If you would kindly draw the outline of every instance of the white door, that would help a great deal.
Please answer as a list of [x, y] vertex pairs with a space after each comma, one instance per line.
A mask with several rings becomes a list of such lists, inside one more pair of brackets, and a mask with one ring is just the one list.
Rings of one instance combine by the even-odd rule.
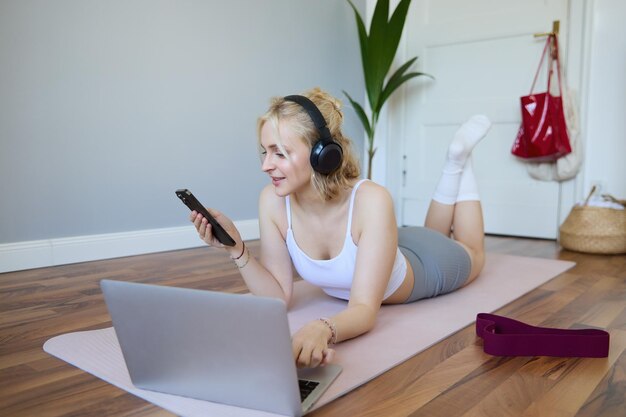
[[491, 131], [473, 153], [474, 168], [482, 200], [486, 233], [547, 238], [556, 238], [558, 229], [560, 188], [559, 183], [536, 181], [528, 175], [523, 164], [509, 153], [520, 123], [519, 97], [528, 93], [545, 41], [534, 37], [534, 33], [551, 31], [553, 20], [559, 20], [561, 45], [566, 45], [568, 6], [567, 0], [413, 0], [405, 28], [405, 51], [399, 51], [400, 60], [418, 55], [418, 70], [434, 75], [434, 82], [422, 77], [412, 82], [390, 104], [386, 136], [403, 138], [400, 145], [405, 171], [399, 185], [399, 220], [403, 225], [422, 225], [433, 192], [442, 169], [447, 147], [455, 131], [469, 116], [479, 113], [487, 115], [493, 123]]

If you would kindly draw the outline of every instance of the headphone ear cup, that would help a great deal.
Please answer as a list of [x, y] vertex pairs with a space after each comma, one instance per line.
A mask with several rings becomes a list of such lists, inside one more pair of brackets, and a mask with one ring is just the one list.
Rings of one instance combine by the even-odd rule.
[[311, 165], [316, 172], [326, 175], [338, 169], [342, 162], [343, 152], [341, 146], [335, 142], [329, 142], [325, 143], [320, 140], [313, 146], [310, 157], [310, 161]]

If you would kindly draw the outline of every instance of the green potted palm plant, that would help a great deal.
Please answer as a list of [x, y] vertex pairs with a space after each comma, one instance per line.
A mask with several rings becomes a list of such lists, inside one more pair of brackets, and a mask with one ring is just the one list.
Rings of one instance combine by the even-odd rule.
[[413, 57], [401, 66], [387, 79], [394, 58], [399, 44], [411, 0], [401, 0], [389, 19], [389, 0], [377, 0], [368, 35], [363, 19], [352, 2], [348, 0], [354, 11], [358, 31], [365, 84], [369, 107], [369, 113], [345, 91], [343, 91], [353, 107], [365, 130], [368, 140], [368, 159], [367, 178], [371, 180], [372, 170], [372, 161], [376, 151], [374, 144], [375, 131], [379, 116], [385, 103], [396, 89], [410, 79], [419, 76], [432, 76], [419, 72], [407, 72], [418, 57]]

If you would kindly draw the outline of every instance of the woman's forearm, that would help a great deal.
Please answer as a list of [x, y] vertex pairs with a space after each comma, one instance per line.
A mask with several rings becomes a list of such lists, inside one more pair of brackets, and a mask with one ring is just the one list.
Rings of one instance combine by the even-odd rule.
[[336, 342], [344, 341], [361, 335], [369, 331], [374, 327], [377, 313], [379, 309], [363, 304], [350, 305], [343, 311], [329, 318], [332, 323], [335, 327], [336, 335]]
[[249, 262], [245, 267], [240, 269], [240, 272], [248, 288], [252, 294], [259, 296], [264, 296], [283, 299], [288, 305], [291, 299], [291, 288], [283, 288], [279, 283], [261, 263], [251, 256]]
[[264, 265], [251, 255], [247, 247], [244, 246], [239, 256], [233, 256], [231, 251], [231, 257], [238, 267], [243, 279], [251, 293], [258, 296], [264, 296], [282, 299], [288, 304], [291, 298], [291, 286], [283, 287]]

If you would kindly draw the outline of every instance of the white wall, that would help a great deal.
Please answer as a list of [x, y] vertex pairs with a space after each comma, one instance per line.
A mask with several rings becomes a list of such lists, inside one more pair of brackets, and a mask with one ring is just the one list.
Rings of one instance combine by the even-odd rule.
[[622, 0], [595, 0], [590, 7], [592, 12], [591, 21], [591, 34], [590, 43], [587, 97], [583, 110], [586, 117], [583, 134], [586, 142], [586, 151], [583, 169], [584, 188], [583, 194], [588, 192], [592, 184], [597, 183], [601, 184], [604, 192], [610, 193], [617, 197], [626, 198], [626, 26], [624, 22], [626, 15], [626, 3]]
[[[295, 93], [318, 86], [341, 98], [343, 89], [359, 97], [364, 93], [357, 33], [352, 8], [343, 0], [269, 0], [0, 0], [0, 271], [177, 248], [200, 243], [187, 221], [187, 211], [174, 195], [175, 188], [188, 187], [206, 204], [217, 208], [253, 231], [256, 218], [258, 193], [268, 178], [261, 172], [256, 141], [256, 118], [266, 110], [270, 97]], [[363, 131], [353, 111], [346, 107], [345, 131], [361, 150]], [[357, 0], [357, 6], [363, 8], [364, 0]]]

